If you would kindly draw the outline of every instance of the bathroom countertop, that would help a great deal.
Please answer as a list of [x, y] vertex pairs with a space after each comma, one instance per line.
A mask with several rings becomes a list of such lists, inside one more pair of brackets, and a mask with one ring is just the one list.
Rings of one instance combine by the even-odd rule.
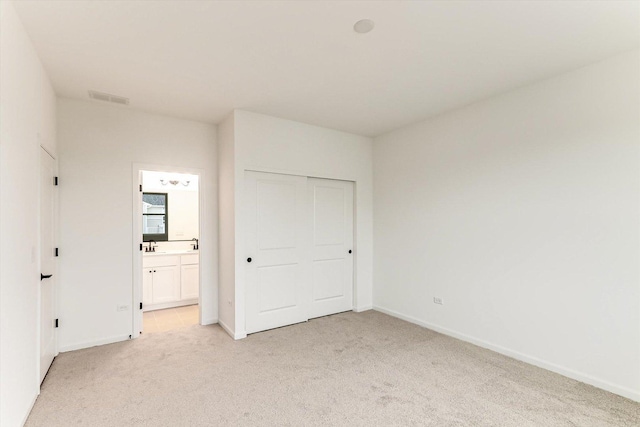
[[191, 249], [192, 250], [167, 250], [152, 252], [144, 252], [144, 248], [143, 251], [143, 256], [154, 256], [173, 255], [194, 254], [199, 254], [197, 253], [200, 251]]

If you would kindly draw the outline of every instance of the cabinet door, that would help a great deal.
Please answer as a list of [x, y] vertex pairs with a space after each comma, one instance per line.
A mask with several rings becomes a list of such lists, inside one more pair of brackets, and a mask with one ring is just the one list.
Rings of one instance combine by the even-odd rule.
[[180, 284], [179, 275], [180, 271], [178, 266], [166, 266], [162, 267], [153, 267], [153, 285], [152, 298], [153, 304], [163, 303], [176, 301], [180, 299]]
[[199, 297], [199, 265], [195, 264], [196, 265], [183, 265], [181, 268], [181, 300], [196, 299]]
[[144, 268], [143, 271], [143, 311], [145, 311], [147, 307], [153, 303], [153, 268]]

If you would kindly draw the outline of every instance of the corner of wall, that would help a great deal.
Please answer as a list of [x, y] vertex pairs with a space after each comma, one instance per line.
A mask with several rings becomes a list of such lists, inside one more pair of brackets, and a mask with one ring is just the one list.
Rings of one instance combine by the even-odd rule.
[[234, 336], [235, 324], [235, 197], [235, 112], [231, 112], [229, 116], [218, 125], [217, 133], [218, 149], [218, 208], [219, 212], [218, 247], [219, 271], [219, 323], [230, 335]]
[[[637, 400], [640, 395], [640, 367], [638, 283], [638, 112], [638, 50], [634, 50], [443, 114], [374, 138], [374, 305], [375, 309]], [[447, 305], [433, 306], [432, 297], [442, 297]]]

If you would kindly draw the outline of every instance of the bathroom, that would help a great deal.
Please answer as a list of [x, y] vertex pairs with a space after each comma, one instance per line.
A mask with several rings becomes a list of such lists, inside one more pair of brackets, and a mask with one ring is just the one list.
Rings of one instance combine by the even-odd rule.
[[192, 325], [198, 324], [200, 316], [199, 303], [200, 284], [199, 263], [199, 175], [151, 171], [141, 171], [141, 202], [143, 243], [142, 250], [142, 333], [147, 334], [164, 332]]

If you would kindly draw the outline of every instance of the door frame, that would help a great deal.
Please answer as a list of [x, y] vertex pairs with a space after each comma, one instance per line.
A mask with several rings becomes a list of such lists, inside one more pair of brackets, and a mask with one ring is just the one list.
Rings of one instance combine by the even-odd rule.
[[[153, 164], [132, 163], [132, 200], [133, 204], [132, 215], [133, 220], [132, 235], [132, 275], [132, 320], [131, 339], [139, 338], [143, 323], [143, 311], [139, 309], [139, 305], [142, 300], [142, 291], [143, 283], [142, 271], [143, 251], [139, 250], [139, 245], [143, 243], [142, 220], [142, 207], [140, 186], [142, 182], [142, 171], [188, 174], [198, 176], [198, 211], [199, 245], [216, 245], [218, 244], [201, 238], [207, 234], [203, 232], [203, 217], [205, 202], [204, 198], [206, 186], [205, 181], [205, 171], [198, 168]], [[200, 250], [198, 250], [199, 280], [199, 294], [198, 298], [199, 312], [199, 324], [203, 325], [202, 294], [203, 280], [202, 275], [203, 270], [201, 267], [202, 259]]]
[[[243, 190], [247, 172], [254, 172], [270, 174], [291, 175], [301, 177], [353, 182], [353, 248], [354, 252], [353, 263], [352, 306], [352, 311], [357, 312], [358, 287], [357, 283], [357, 261], [359, 254], [357, 243], [357, 195], [358, 181], [352, 178], [338, 177], [320, 174], [261, 167], [244, 167], [241, 173]], [[241, 339], [247, 337], [246, 326], [246, 264], [244, 260], [249, 256], [245, 233], [238, 239], [236, 236], [235, 273], [235, 293], [236, 325], [234, 339]], [[241, 220], [240, 228], [236, 222], [236, 233], [240, 230], [244, 230], [247, 222], [244, 195], [244, 189], [239, 196], [236, 190], [236, 209], [240, 209], [240, 215], [235, 216]], [[238, 188], [238, 182], [235, 187]]]
[[[39, 145], [40, 151], [38, 158], [39, 167], [38, 188], [38, 223], [37, 234], [38, 238], [37, 259], [38, 271], [42, 274], [42, 236], [41, 232], [42, 226], [42, 219], [40, 205], [42, 197], [41, 176], [41, 159], [42, 151], [51, 157], [54, 163], [54, 173], [57, 178], [58, 172], [58, 160], [56, 156], [43, 145]], [[42, 302], [41, 281], [38, 281], [37, 300], [38, 304], [37, 323], [37, 333], [36, 337], [37, 341], [38, 354], [36, 368], [36, 376], [38, 379], [38, 387], [41, 388], [42, 381], [40, 381], [41, 369], [41, 361], [42, 317]], [[52, 221], [54, 228], [53, 232], [54, 246], [56, 248], [59, 241], [59, 213], [59, 192], [56, 185], [53, 185], [53, 216]], [[59, 268], [57, 260], [54, 260], [53, 273], [53, 283], [52, 287], [54, 312], [54, 318], [57, 318], [59, 311], [59, 293], [57, 290], [59, 283], [58, 278]], [[57, 328], [54, 328], [53, 336], [54, 344], [54, 359], [59, 355], [59, 346]]]

